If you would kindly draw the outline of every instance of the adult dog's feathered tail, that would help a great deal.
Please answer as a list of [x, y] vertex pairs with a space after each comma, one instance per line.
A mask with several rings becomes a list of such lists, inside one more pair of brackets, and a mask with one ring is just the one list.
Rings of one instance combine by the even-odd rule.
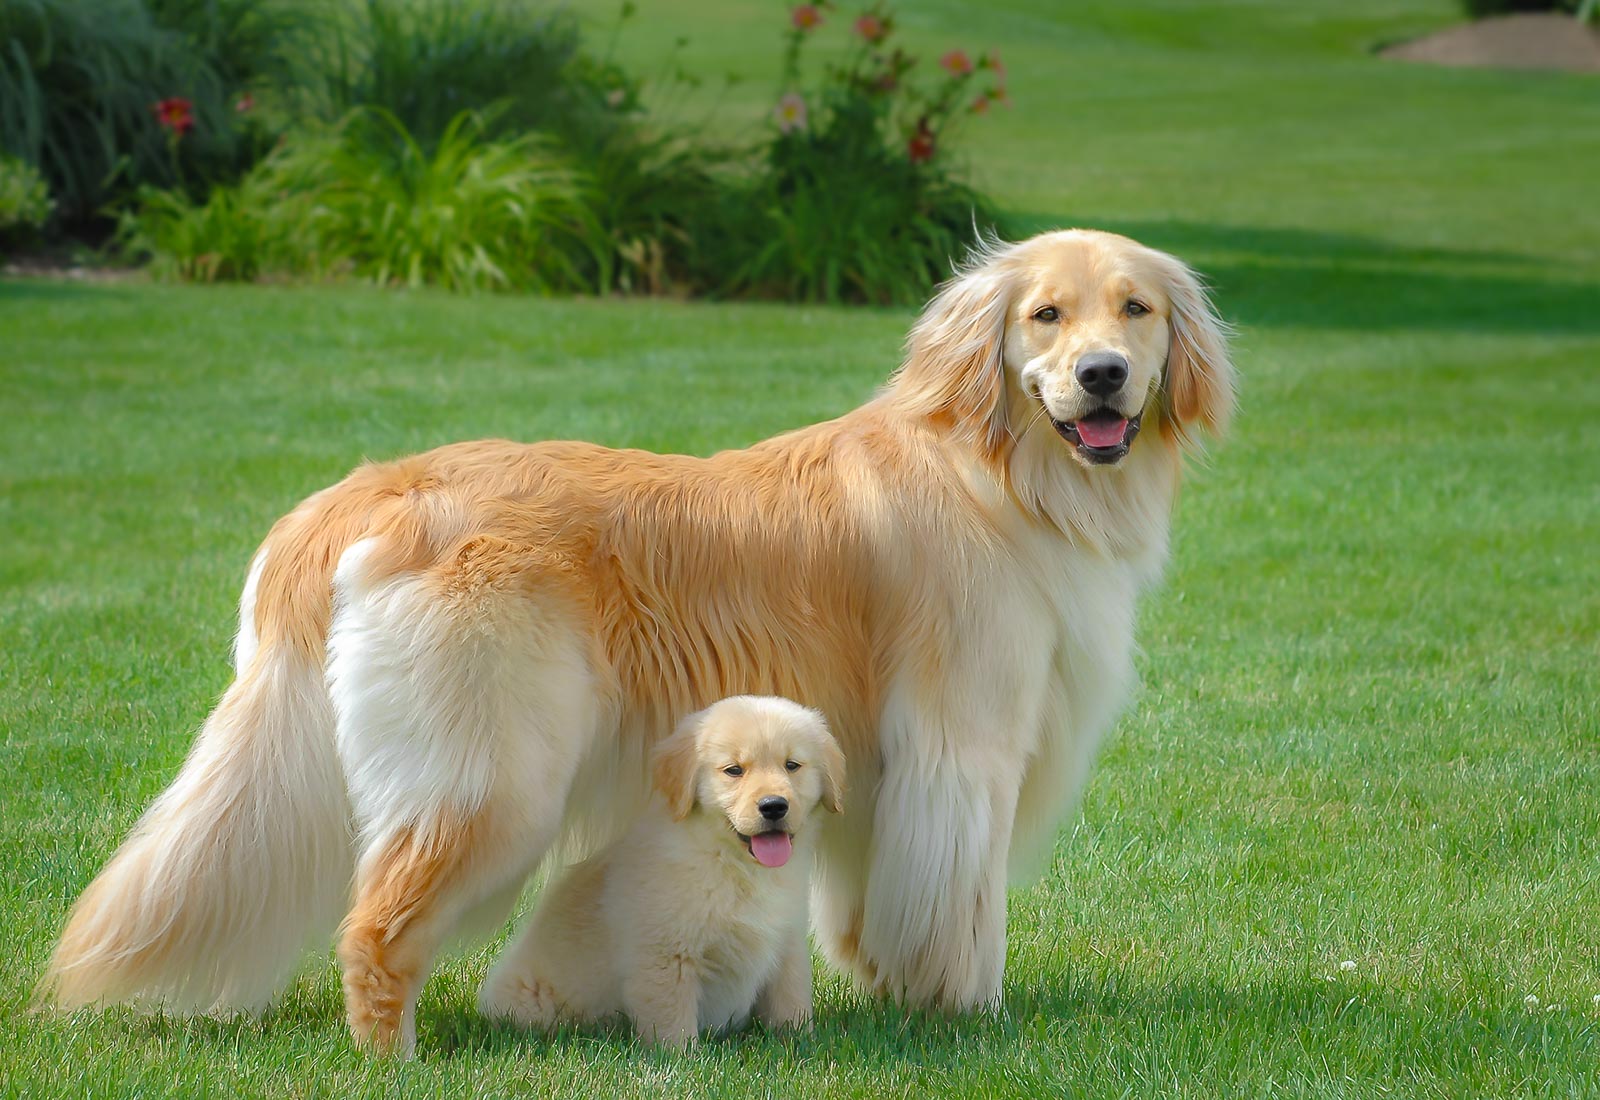
[[74, 907], [42, 986], [43, 995], [65, 1008], [122, 1000], [156, 1004], [175, 1011], [259, 1010], [267, 1006], [310, 943], [328, 941], [347, 903], [352, 864], [346, 789], [334, 745], [334, 719], [320, 663], [296, 646], [268, 644], [253, 654], [206, 722], [178, 777], [153, 805]]

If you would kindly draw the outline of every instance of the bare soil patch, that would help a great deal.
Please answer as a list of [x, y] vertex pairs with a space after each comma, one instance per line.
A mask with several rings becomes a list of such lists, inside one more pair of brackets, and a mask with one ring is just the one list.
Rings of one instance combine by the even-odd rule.
[[1408, 61], [1453, 66], [1559, 70], [1583, 72], [1600, 72], [1600, 30], [1580, 24], [1575, 18], [1557, 13], [1526, 13], [1488, 18], [1380, 50], [1383, 57]]

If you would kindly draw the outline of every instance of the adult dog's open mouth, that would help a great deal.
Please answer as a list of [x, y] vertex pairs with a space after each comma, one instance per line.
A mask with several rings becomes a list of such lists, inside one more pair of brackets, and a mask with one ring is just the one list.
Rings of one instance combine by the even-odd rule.
[[1142, 412], [1128, 419], [1108, 407], [1101, 407], [1074, 421], [1060, 421], [1051, 416], [1051, 422], [1058, 434], [1074, 445], [1089, 462], [1096, 464], [1109, 464], [1117, 462], [1127, 454], [1133, 440], [1140, 428]]
[[782, 830], [773, 830], [752, 835], [737, 834], [756, 861], [765, 867], [774, 868], [780, 867], [787, 863], [793, 853], [793, 838], [789, 832]]

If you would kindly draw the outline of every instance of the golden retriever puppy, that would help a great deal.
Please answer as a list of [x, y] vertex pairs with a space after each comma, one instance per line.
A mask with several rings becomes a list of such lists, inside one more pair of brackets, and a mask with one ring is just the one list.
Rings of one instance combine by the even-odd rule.
[[859, 795], [815, 837], [814, 931], [829, 960], [872, 993], [953, 1012], [996, 1005], [1002, 992], [1007, 882], [1040, 865], [1132, 687], [1137, 602], [1162, 571], [1185, 453], [1227, 421], [1234, 399], [1224, 328], [1195, 274], [1176, 258], [1115, 234], [1071, 229], [984, 248], [938, 292], [912, 327], [904, 360], [881, 393], [839, 418], [708, 457], [660, 455], [575, 442], [469, 442], [362, 468], [303, 502], [273, 528], [251, 563], [241, 599], [235, 675], [179, 774], [74, 907], [52, 960], [45, 992], [63, 1006], [132, 999], [178, 1011], [265, 1007], [305, 952], [338, 930], [347, 1019], [354, 1039], [380, 1050], [412, 1050], [417, 998], [442, 942], [467, 921], [500, 921], [552, 849], [578, 857], [609, 844], [647, 794], [650, 753], [681, 717], [731, 695], [781, 695], [827, 714]]
[[837, 813], [841, 808], [844, 758], [819, 713], [782, 698], [743, 696], [726, 699], [687, 719], [654, 753], [655, 797], [619, 842], [557, 876], [545, 888], [529, 924], [497, 964], [479, 996], [484, 1013], [543, 1028], [563, 1019], [588, 1021], [626, 1012], [643, 1039], [678, 1049], [692, 1043], [701, 1031], [739, 1028], [753, 1014], [772, 1027], [805, 1023], [811, 1016], [811, 983], [807, 907], [811, 862], [809, 816], [819, 803]]

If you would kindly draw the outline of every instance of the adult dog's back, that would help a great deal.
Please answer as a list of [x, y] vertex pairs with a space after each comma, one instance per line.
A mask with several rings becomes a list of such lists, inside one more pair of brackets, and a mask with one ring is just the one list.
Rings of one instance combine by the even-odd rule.
[[62, 1004], [146, 998], [185, 1008], [264, 1005], [306, 944], [330, 933], [356, 882], [340, 945], [351, 1028], [381, 1047], [410, 1045], [416, 995], [442, 937], [465, 916], [499, 916], [558, 837], [603, 837], [644, 782], [646, 753], [680, 716], [731, 694], [785, 694], [825, 712], [846, 751], [859, 797], [822, 838], [816, 925], [831, 959], [870, 986], [909, 1000], [957, 1008], [993, 1002], [1001, 984], [1006, 864], [1047, 842], [1129, 680], [1135, 594], [1159, 569], [1184, 440], [1226, 419], [1232, 382], [1219, 327], [1191, 273], [1171, 258], [1111, 235], [1073, 231], [996, 249], [942, 290], [913, 331], [908, 359], [883, 396], [842, 418], [708, 459], [609, 450], [584, 444], [468, 443], [357, 471], [280, 521], [255, 557], [242, 605], [236, 681], [207, 723], [185, 769], [78, 903], [53, 960], [49, 983]]

